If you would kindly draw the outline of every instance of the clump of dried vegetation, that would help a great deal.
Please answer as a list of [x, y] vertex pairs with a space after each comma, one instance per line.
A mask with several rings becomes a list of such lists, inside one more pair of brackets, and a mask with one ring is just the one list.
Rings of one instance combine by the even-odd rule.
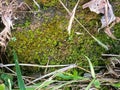
[[19, 2], [19, 0], [0, 0], [0, 16], [2, 21], [1, 21], [4, 25], [5, 26], [3, 30], [2, 30], [0, 34], [0, 38], [1, 52], [4, 52], [6, 49], [6, 47], [11, 38], [11, 30], [13, 27], [13, 21], [18, 18], [16, 17], [17, 13], [16, 11], [20, 10], [24, 10], [25, 8], [25, 6], [26, 4], [22, 2]]

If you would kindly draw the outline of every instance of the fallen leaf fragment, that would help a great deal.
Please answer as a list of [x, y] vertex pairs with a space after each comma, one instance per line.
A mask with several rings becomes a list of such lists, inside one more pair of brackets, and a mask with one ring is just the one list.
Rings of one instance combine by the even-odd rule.
[[103, 13], [104, 15], [104, 8], [106, 4], [106, 0], [92, 0], [87, 3], [83, 5], [83, 9], [87, 8], [88, 6], [90, 9], [90, 11], [92, 11], [98, 14]]
[[91, 0], [91, 1], [83, 5], [83, 9], [89, 7], [91, 11], [92, 11], [98, 14], [102, 13], [103, 15], [102, 19], [101, 17], [101, 21], [102, 25], [101, 28], [103, 28], [107, 26], [112, 22], [114, 21], [116, 17], [115, 16], [113, 12], [112, 6], [111, 5], [108, 0]]
[[[102, 18], [101, 17], [101, 21], [102, 25], [101, 28], [103, 28], [107, 26], [113, 22], [113, 20], [114, 22], [116, 18], [113, 12], [113, 11], [112, 7], [108, 0], [107, 1], [109, 2], [105, 3], [107, 4], [107, 7], [104, 7], [109, 9], [106, 9], [104, 14]], [[107, 20], [107, 21], [106, 22], [106, 20]]]
[[[83, 9], [87, 8], [87, 7], [91, 9], [89, 10], [98, 14], [102, 13], [103, 15], [101, 19], [101, 24], [102, 24], [100, 28], [99, 29], [99, 30], [103, 28], [105, 28], [105, 30], [104, 30], [106, 34], [110, 37], [114, 39], [116, 39], [116, 38], [112, 33], [110, 29], [115, 25], [115, 24], [120, 22], [120, 18], [119, 17], [115, 17], [114, 13], [113, 12], [112, 6], [109, 2], [109, 0], [93, 0], [89, 1], [89, 2], [84, 4], [83, 7]], [[112, 22], [112, 24], [109, 28], [109, 26]]]

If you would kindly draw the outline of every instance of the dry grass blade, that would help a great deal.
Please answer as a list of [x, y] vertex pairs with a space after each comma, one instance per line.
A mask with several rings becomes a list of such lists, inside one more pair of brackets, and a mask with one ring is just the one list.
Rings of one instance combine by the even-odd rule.
[[102, 54], [102, 56], [107, 57], [120, 57], [120, 55], [112, 54]]
[[29, 84], [34, 83], [42, 79], [50, 76], [55, 74], [59, 72], [63, 72], [70, 69], [77, 67], [78, 66], [74, 64], [63, 68], [50, 73], [40, 77], [34, 80], [30, 83], [27, 83], [27, 85], [31, 85]]
[[79, 66], [76, 67], [86, 72], [91, 73], [91, 72]]
[[69, 23], [68, 28], [67, 31], [68, 29], [68, 33], [70, 36], [72, 25], [72, 24], [74, 20], [76, 10], [80, 0], [78, 0], [78, 1], [75, 6], [72, 12], [72, 13]]
[[60, 90], [61, 87], [71, 84], [77, 82], [76, 80], [72, 80], [72, 81], [67, 82], [59, 85], [52, 88], [51, 90]]
[[108, 72], [103, 74], [106, 75], [108, 74], [109, 76], [109, 74], [115, 76], [113, 77], [119, 78], [119, 75], [112, 69], [114, 68], [109, 65], [106, 65]]
[[[34, 64], [25, 64], [21, 63], [18, 65], [23, 66], [36, 67], [45, 68], [49, 68], [49, 67], [53, 68], [58, 67], [66, 67], [72, 65], [74, 64], [72, 64], [60, 65], [46, 65], [48, 66]], [[8, 67], [15, 66], [15, 64], [7, 64], [3, 65], [0, 65], [2, 67]]]
[[39, 10], [40, 8], [39, 4], [35, 1], [37, 0], [33, 0], [33, 1], [38, 8]]
[[92, 77], [95, 78], [96, 78], [94, 69], [90, 59], [86, 56], [84, 57], [88, 60], [91, 72]]

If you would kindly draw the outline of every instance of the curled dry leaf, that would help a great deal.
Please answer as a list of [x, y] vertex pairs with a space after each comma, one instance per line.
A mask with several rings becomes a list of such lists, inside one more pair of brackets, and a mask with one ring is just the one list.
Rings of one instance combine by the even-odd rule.
[[[111, 5], [108, 0], [92, 0], [87, 3], [83, 5], [83, 9], [89, 7], [91, 11], [92, 11], [98, 14], [102, 13], [103, 15], [101, 19], [102, 26], [100, 26], [102, 27], [98, 29], [101, 30], [99, 29], [105, 28], [105, 33], [109, 36], [114, 39], [116, 39], [114, 35], [112, 33], [110, 29], [114, 26], [114, 24], [118, 23], [119, 21], [120, 23], [120, 18], [116, 17], [115, 16], [113, 12], [112, 6]], [[109, 25], [113, 22], [115, 21], [115, 22], [110, 28]]]
[[91, 1], [83, 5], [83, 9], [89, 7], [91, 11], [92, 11], [98, 14], [102, 13], [103, 15], [102, 19], [101, 17], [101, 21], [102, 25], [101, 28], [103, 28], [107, 26], [112, 22], [114, 21], [116, 17], [115, 16], [113, 12], [112, 6], [111, 5], [108, 0], [91, 0]]
[[106, 0], [107, 2], [105, 6], [104, 15], [101, 19], [102, 26], [100, 27], [103, 28], [107, 26], [113, 22], [116, 18], [113, 12], [112, 6], [111, 5], [108, 0]]

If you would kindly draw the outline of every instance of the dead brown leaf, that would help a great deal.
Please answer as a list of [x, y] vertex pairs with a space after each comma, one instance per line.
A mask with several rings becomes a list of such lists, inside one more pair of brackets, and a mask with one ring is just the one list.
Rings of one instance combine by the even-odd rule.
[[[90, 7], [90, 10], [98, 14], [102, 13], [103, 15], [101, 19], [102, 26], [100, 26], [102, 27], [98, 29], [101, 30], [99, 29], [105, 28], [105, 30], [104, 30], [106, 34], [110, 37], [114, 39], [116, 39], [116, 38], [112, 33], [110, 29], [115, 25], [115, 24], [120, 22], [120, 18], [116, 17], [115, 16], [113, 12], [112, 6], [109, 2], [108, 0], [92, 0], [87, 3], [83, 5], [83, 9], [88, 7], [89, 9]], [[109, 28], [109, 26], [112, 22], [112, 24]]]

